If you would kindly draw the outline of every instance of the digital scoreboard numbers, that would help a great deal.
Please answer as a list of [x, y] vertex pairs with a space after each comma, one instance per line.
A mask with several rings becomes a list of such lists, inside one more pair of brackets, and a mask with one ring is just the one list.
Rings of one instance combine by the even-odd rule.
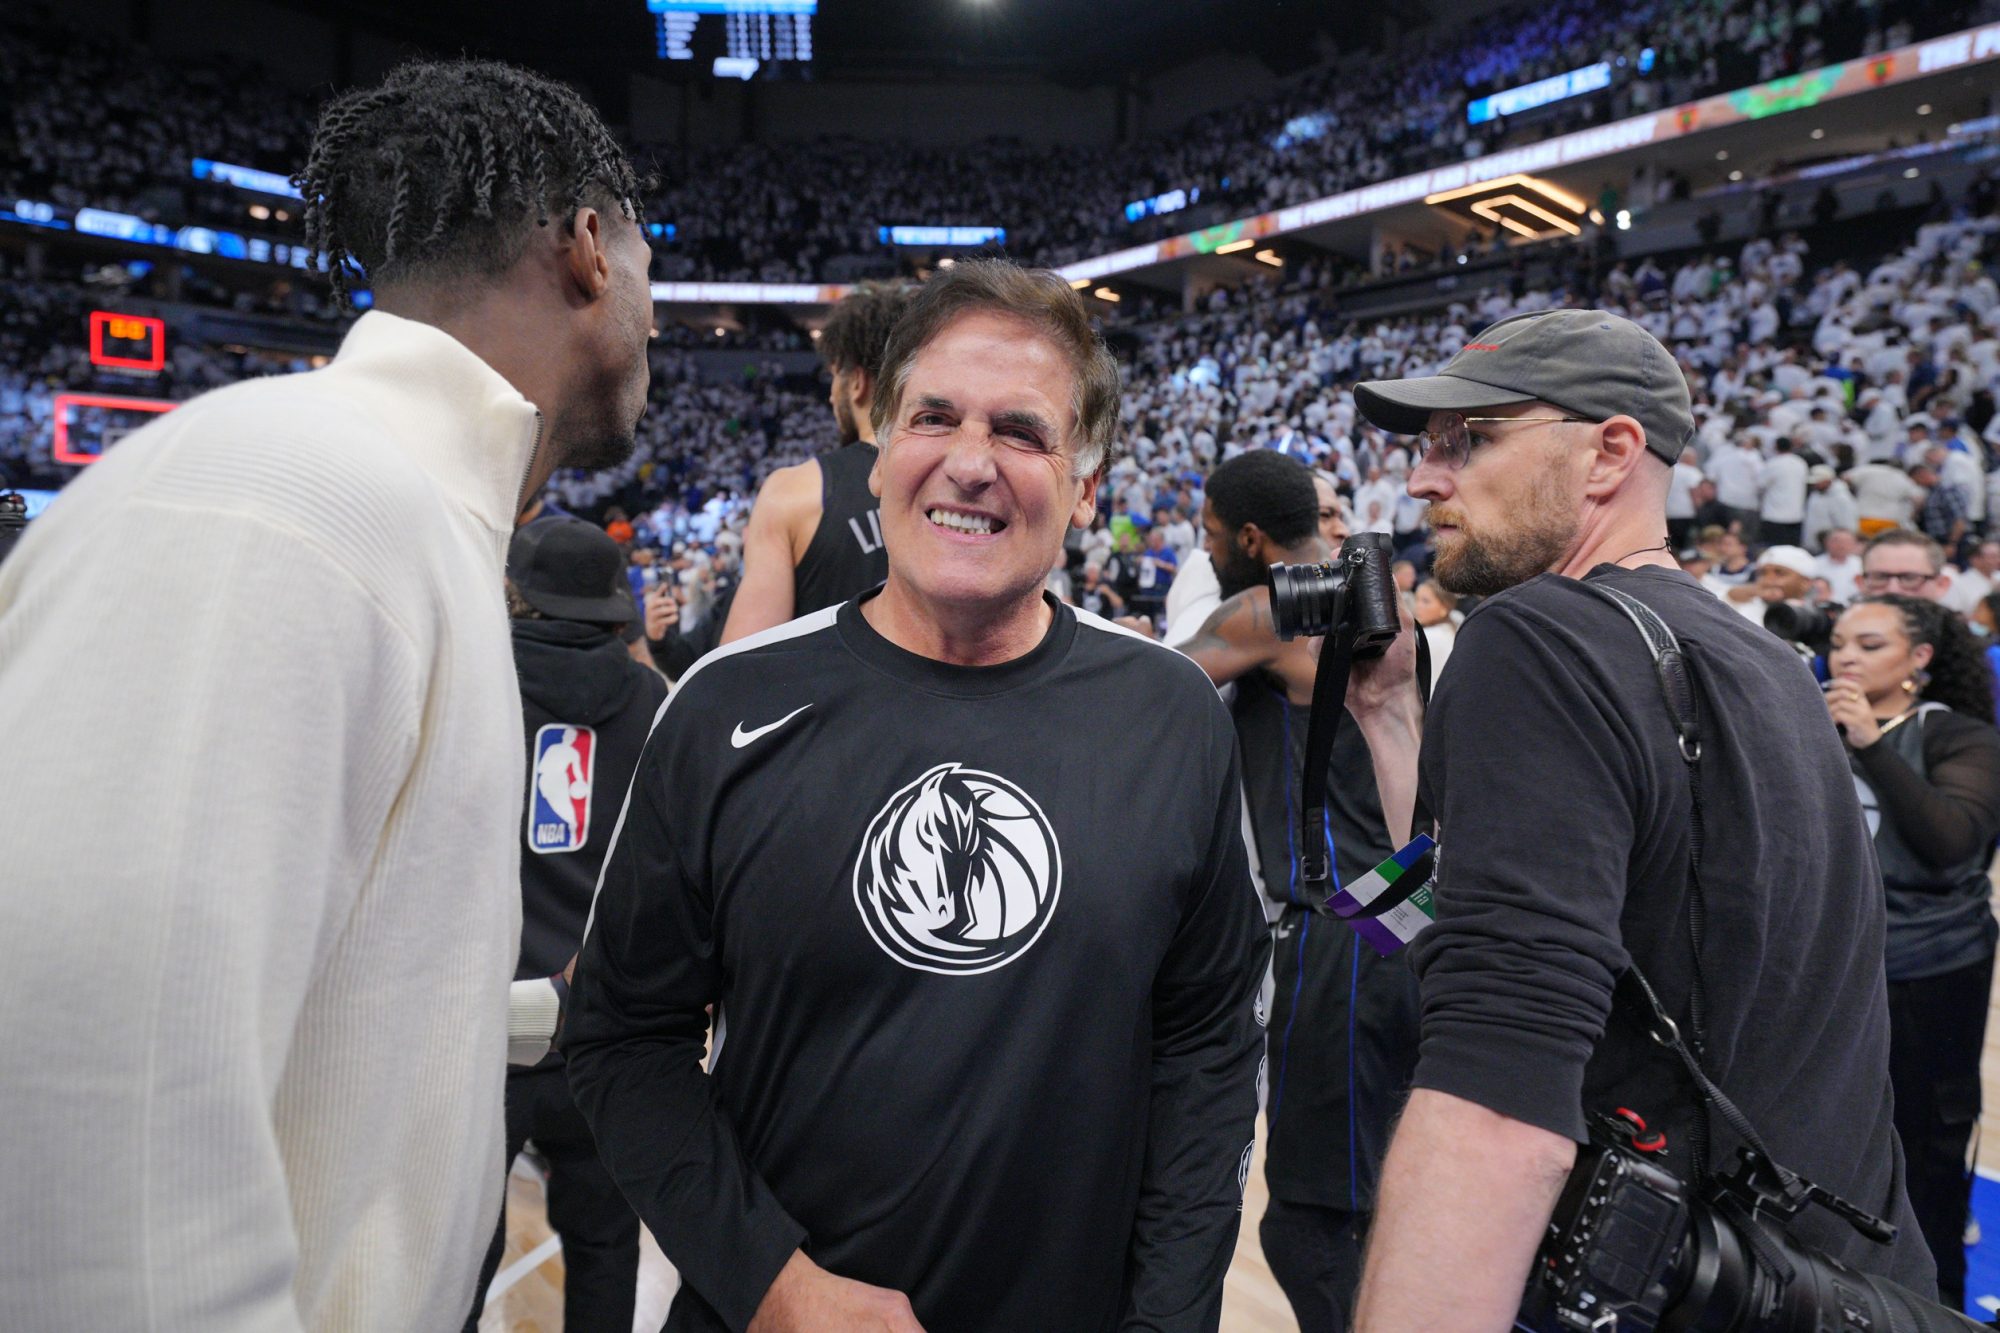
[[693, 62], [710, 69], [716, 77], [743, 79], [803, 74], [813, 58], [813, 22], [819, 0], [648, 0], [648, 9], [657, 16], [659, 58]]
[[97, 367], [143, 375], [156, 374], [163, 369], [165, 361], [165, 325], [159, 318], [99, 310], [89, 314], [89, 356], [91, 363]]

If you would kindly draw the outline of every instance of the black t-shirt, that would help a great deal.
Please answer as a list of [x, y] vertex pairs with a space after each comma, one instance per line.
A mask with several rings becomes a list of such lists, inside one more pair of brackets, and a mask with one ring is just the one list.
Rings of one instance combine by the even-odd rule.
[[[743, 1327], [795, 1246], [833, 1273], [906, 1292], [926, 1330], [1214, 1329], [1236, 1232], [1254, 1122], [1263, 921], [1244, 853], [1233, 733], [1214, 688], [1188, 658], [1052, 601], [1052, 625], [1034, 651], [995, 668], [960, 668], [912, 655], [879, 636], [851, 602], [729, 645], [689, 673], [646, 744], [594, 908], [561, 1044], [604, 1163], [687, 1280], [666, 1324], [671, 1331]], [[700, 1072], [709, 1003], [715, 1006], [712, 1074]]]
[[[1435, 923], [1412, 946], [1422, 992], [1422, 1039], [1415, 1085], [1454, 1094], [1526, 1123], [1583, 1141], [1586, 1111], [1630, 1107], [1669, 1134], [1667, 1165], [1686, 1177], [1694, 1100], [1685, 1075], [1613, 996], [1614, 981], [1634, 957], [1685, 1029], [1691, 974], [1686, 912], [1690, 787], [1651, 660], [1639, 632], [1616, 607], [1566, 577], [1543, 576], [1487, 600], [1464, 621], [1426, 721], [1419, 785], [1441, 828]], [[1589, 576], [1643, 600], [1674, 630], [1690, 656], [1702, 697], [1707, 1069], [1785, 1165], [1903, 1228], [1893, 1248], [1874, 1245], [1819, 1209], [1801, 1215], [1797, 1234], [1848, 1262], [1930, 1294], [1935, 1270], [1909, 1211], [1891, 1115], [1882, 886], [1846, 759], [1815, 682], [1796, 654], [1679, 572], [1601, 566]], [[1718, 1123], [1711, 1162], [1726, 1165], [1737, 1144]]]
[[869, 490], [868, 479], [877, 456], [876, 446], [858, 440], [816, 457], [822, 481], [821, 519], [794, 572], [794, 616], [802, 616], [838, 604], [881, 584], [887, 578], [887, 558], [880, 527], [879, 501]]

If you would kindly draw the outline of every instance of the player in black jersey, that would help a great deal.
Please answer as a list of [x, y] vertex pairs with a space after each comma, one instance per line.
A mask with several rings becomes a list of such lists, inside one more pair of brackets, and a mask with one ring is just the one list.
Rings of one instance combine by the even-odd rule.
[[[1274, 935], [1269, 1027], [1267, 1183], [1271, 1198], [1259, 1232], [1265, 1255], [1306, 1333], [1335, 1333], [1344, 1328], [1359, 1284], [1362, 1250], [1391, 1123], [1405, 1096], [1416, 1060], [1417, 996], [1415, 977], [1401, 957], [1383, 958], [1343, 924], [1318, 917], [1301, 899], [1298, 881], [1302, 841], [1315, 833], [1298, 828], [1303, 759], [1317, 657], [1310, 640], [1280, 641], [1270, 617], [1269, 566], [1329, 559], [1347, 534], [1336, 498], [1322, 495], [1307, 467], [1284, 454], [1256, 449], [1220, 464], [1205, 482], [1204, 540], [1225, 600], [1183, 649], [1219, 684], [1235, 683], [1230, 705], [1237, 729], [1249, 823]], [[1343, 718], [1330, 761], [1326, 837], [1342, 883], [1363, 875], [1395, 851], [1384, 822], [1369, 749], [1355, 722]]]
[[[656, 723], [622, 813], [576, 974], [562, 1050], [607, 1166], [684, 1277], [667, 1329], [848, 1330], [1214, 1330], [1235, 1239], [1254, 1123], [1263, 924], [1242, 845], [1234, 736], [1211, 683], [1185, 658], [1052, 600], [1041, 587], [1067, 529], [1090, 521], [1117, 417], [1117, 373], [1075, 295], [1057, 275], [987, 260], [959, 264], [924, 287], [891, 341], [875, 418], [885, 443], [875, 473], [891, 566], [884, 588], [725, 648], [692, 671]], [[708, 1075], [700, 1066], [715, 1006]]]
[[835, 306], [818, 340], [819, 353], [832, 374], [831, 402], [844, 444], [807, 462], [773, 471], [760, 488], [746, 531], [742, 576], [720, 640], [725, 644], [807, 613], [836, 604], [885, 581], [888, 569], [877, 503], [867, 481], [876, 459], [876, 431], [870, 416], [890, 332], [915, 290], [907, 284], [864, 283]]

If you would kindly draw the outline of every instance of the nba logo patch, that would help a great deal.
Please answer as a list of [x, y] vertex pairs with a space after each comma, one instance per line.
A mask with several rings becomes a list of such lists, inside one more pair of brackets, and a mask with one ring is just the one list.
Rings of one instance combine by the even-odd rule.
[[526, 833], [529, 850], [539, 854], [571, 853], [582, 848], [588, 835], [595, 753], [595, 732], [589, 727], [552, 724], [541, 727], [536, 734]]

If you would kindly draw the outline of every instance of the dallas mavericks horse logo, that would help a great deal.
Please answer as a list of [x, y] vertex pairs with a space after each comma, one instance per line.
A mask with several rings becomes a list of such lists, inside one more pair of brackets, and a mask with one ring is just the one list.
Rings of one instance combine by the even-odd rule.
[[883, 951], [910, 968], [944, 974], [975, 974], [1003, 967], [1031, 947], [1053, 916], [1061, 885], [1061, 856], [1052, 828], [1036, 803], [1016, 785], [998, 776], [951, 763], [934, 767], [892, 796], [868, 827], [854, 871], [854, 895], [866, 928]]

